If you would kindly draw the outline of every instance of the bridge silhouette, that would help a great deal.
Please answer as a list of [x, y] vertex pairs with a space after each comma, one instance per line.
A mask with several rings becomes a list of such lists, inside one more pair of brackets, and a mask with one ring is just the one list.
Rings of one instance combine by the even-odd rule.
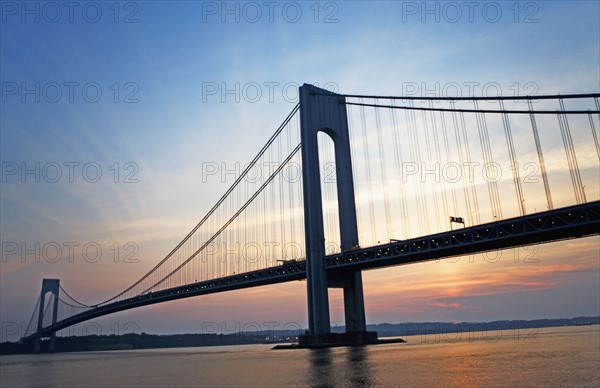
[[[84, 321], [128, 309], [206, 294], [306, 279], [309, 330], [299, 338], [301, 345], [360, 344], [377, 342], [377, 333], [367, 332], [361, 271], [600, 234], [600, 188], [597, 178], [600, 171], [600, 148], [596, 126], [600, 126], [600, 93], [563, 95], [475, 97], [439, 97], [342, 95], [305, 84], [300, 89], [300, 100], [273, 135], [201, 221], [165, 257], [137, 281], [110, 299], [92, 305], [82, 304], [65, 291], [58, 279], [45, 279], [22, 343], [34, 341], [38, 351], [43, 338], [50, 338], [50, 347], [53, 351], [56, 332]], [[346, 333], [331, 334], [328, 288], [343, 288]], [[468, 141], [476, 134], [480, 147]], [[479, 195], [484, 188], [488, 196]]]

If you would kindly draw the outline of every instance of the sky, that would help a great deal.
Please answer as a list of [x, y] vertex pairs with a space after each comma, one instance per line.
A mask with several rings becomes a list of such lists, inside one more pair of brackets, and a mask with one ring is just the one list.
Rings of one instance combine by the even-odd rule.
[[[2, 256], [0, 267], [0, 310], [3, 340], [17, 340], [31, 315], [43, 278], [60, 278], [64, 288], [79, 301], [92, 304], [107, 299], [134, 282], [161, 259], [185, 236], [227, 189], [232, 179], [202, 179], [202, 166], [209, 162], [229, 166], [250, 161], [298, 101], [296, 88], [306, 82], [347, 94], [411, 95], [460, 93], [464, 95], [588, 93], [600, 90], [600, 4], [592, 1], [456, 2], [347, 1], [331, 2], [202, 2], [198, 1], [68, 2], [5, 2], [0, 9], [1, 144], [2, 178], [0, 195]], [[502, 251], [494, 261], [482, 255], [364, 272], [367, 322], [474, 321], [600, 315], [600, 240], [596, 237]], [[72, 329], [72, 334], [127, 332], [171, 333], [209, 331], [236, 331], [254, 322], [262, 326], [307, 325], [306, 282], [295, 282], [180, 300], [115, 314]], [[340, 291], [330, 291], [332, 325], [343, 321]], [[95, 261], [84, 259], [89, 246], [103, 250]], [[591, 179], [599, 166], [591, 153], [577, 157], [591, 161]], [[65, 249], [58, 260], [47, 260], [56, 244]], [[597, 184], [588, 199], [598, 199]]]

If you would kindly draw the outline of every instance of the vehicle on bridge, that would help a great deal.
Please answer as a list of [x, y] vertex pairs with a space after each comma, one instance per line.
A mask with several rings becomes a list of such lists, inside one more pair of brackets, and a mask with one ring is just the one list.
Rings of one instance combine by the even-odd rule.
[[296, 263], [298, 261], [295, 259], [290, 259], [288, 260], [277, 260], [278, 263], [281, 263], [281, 265], [284, 265]]

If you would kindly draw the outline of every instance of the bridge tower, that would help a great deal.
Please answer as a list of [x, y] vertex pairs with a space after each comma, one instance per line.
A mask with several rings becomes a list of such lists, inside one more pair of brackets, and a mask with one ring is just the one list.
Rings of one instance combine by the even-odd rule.
[[[35, 343], [35, 352], [39, 352], [41, 349], [41, 333], [43, 326], [43, 321], [45, 301], [45, 297], [48, 292], [52, 293], [54, 297], [52, 312], [52, 326], [56, 323], [57, 319], [58, 305], [58, 300], [60, 285], [60, 279], [43, 279], [39, 307], [38, 322]], [[55, 351], [55, 331], [51, 335], [50, 350], [51, 352]]]
[[[339, 221], [341, 244], [341, 250], [346, 251], [359, 244], [358, 237], [348, 122], [345, 101], [346, 97], [306, 84], [300, 88], [300, 114], [305, 233], [309, 332], [300, 338], [301, 345], [308, 345], [330, 343], [344, 343], [361, 344], [377, 341], [376, 332], [366, 332], [366, 324], [361, 271], [357, 270], [331, 274], [326, 273], [325, 256], [323, 210], [318, 150], [317, 134], [321, 131], [327, 134], [333, 141], [336, 167]], [[331, 333], [328, 294], [328, 287], [343, 288], [346, 333], [339, 335]]]

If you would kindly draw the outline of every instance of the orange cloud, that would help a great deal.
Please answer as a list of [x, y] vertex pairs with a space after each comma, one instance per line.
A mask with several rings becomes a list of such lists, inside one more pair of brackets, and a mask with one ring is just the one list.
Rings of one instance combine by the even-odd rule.
[[[415, 315], [430, 307], [454, 310], [469, 310], [469, 306], [463, 302], [458, 302], [456, 298], [484, 297], [502, 294], [506, 295], [535, 291], [544, 291], [572, 281], [573, 277], [582, 274], [600, 271], [600, 266], [597, 253], [598, 245], [596, 238], [577, 241], [570, 241], [542, 246], [530, 262], [523, 262], [522, 258], [515, 262], [512, 255], [503, 257], [501, 261], [490, 263], [479, 259], [471, 260], [465, 258], [452, 262], [445, 261], [424, 263], [379, 271], [366, 272], [364, 276], [365, 299], [370, 313], [390, 312], [394, 311], [401, 315], [409, 314]], [[520, 251], [531, 256], [531, 251]]]
[[438, 301], [432, 301], [428, 302], [428, 305], [436, 307], [451, 308], [455, 309], [459, 309], [463, 306], [461, 305], [463, 304], [454, 302], [455, 303], [445, 303]]

